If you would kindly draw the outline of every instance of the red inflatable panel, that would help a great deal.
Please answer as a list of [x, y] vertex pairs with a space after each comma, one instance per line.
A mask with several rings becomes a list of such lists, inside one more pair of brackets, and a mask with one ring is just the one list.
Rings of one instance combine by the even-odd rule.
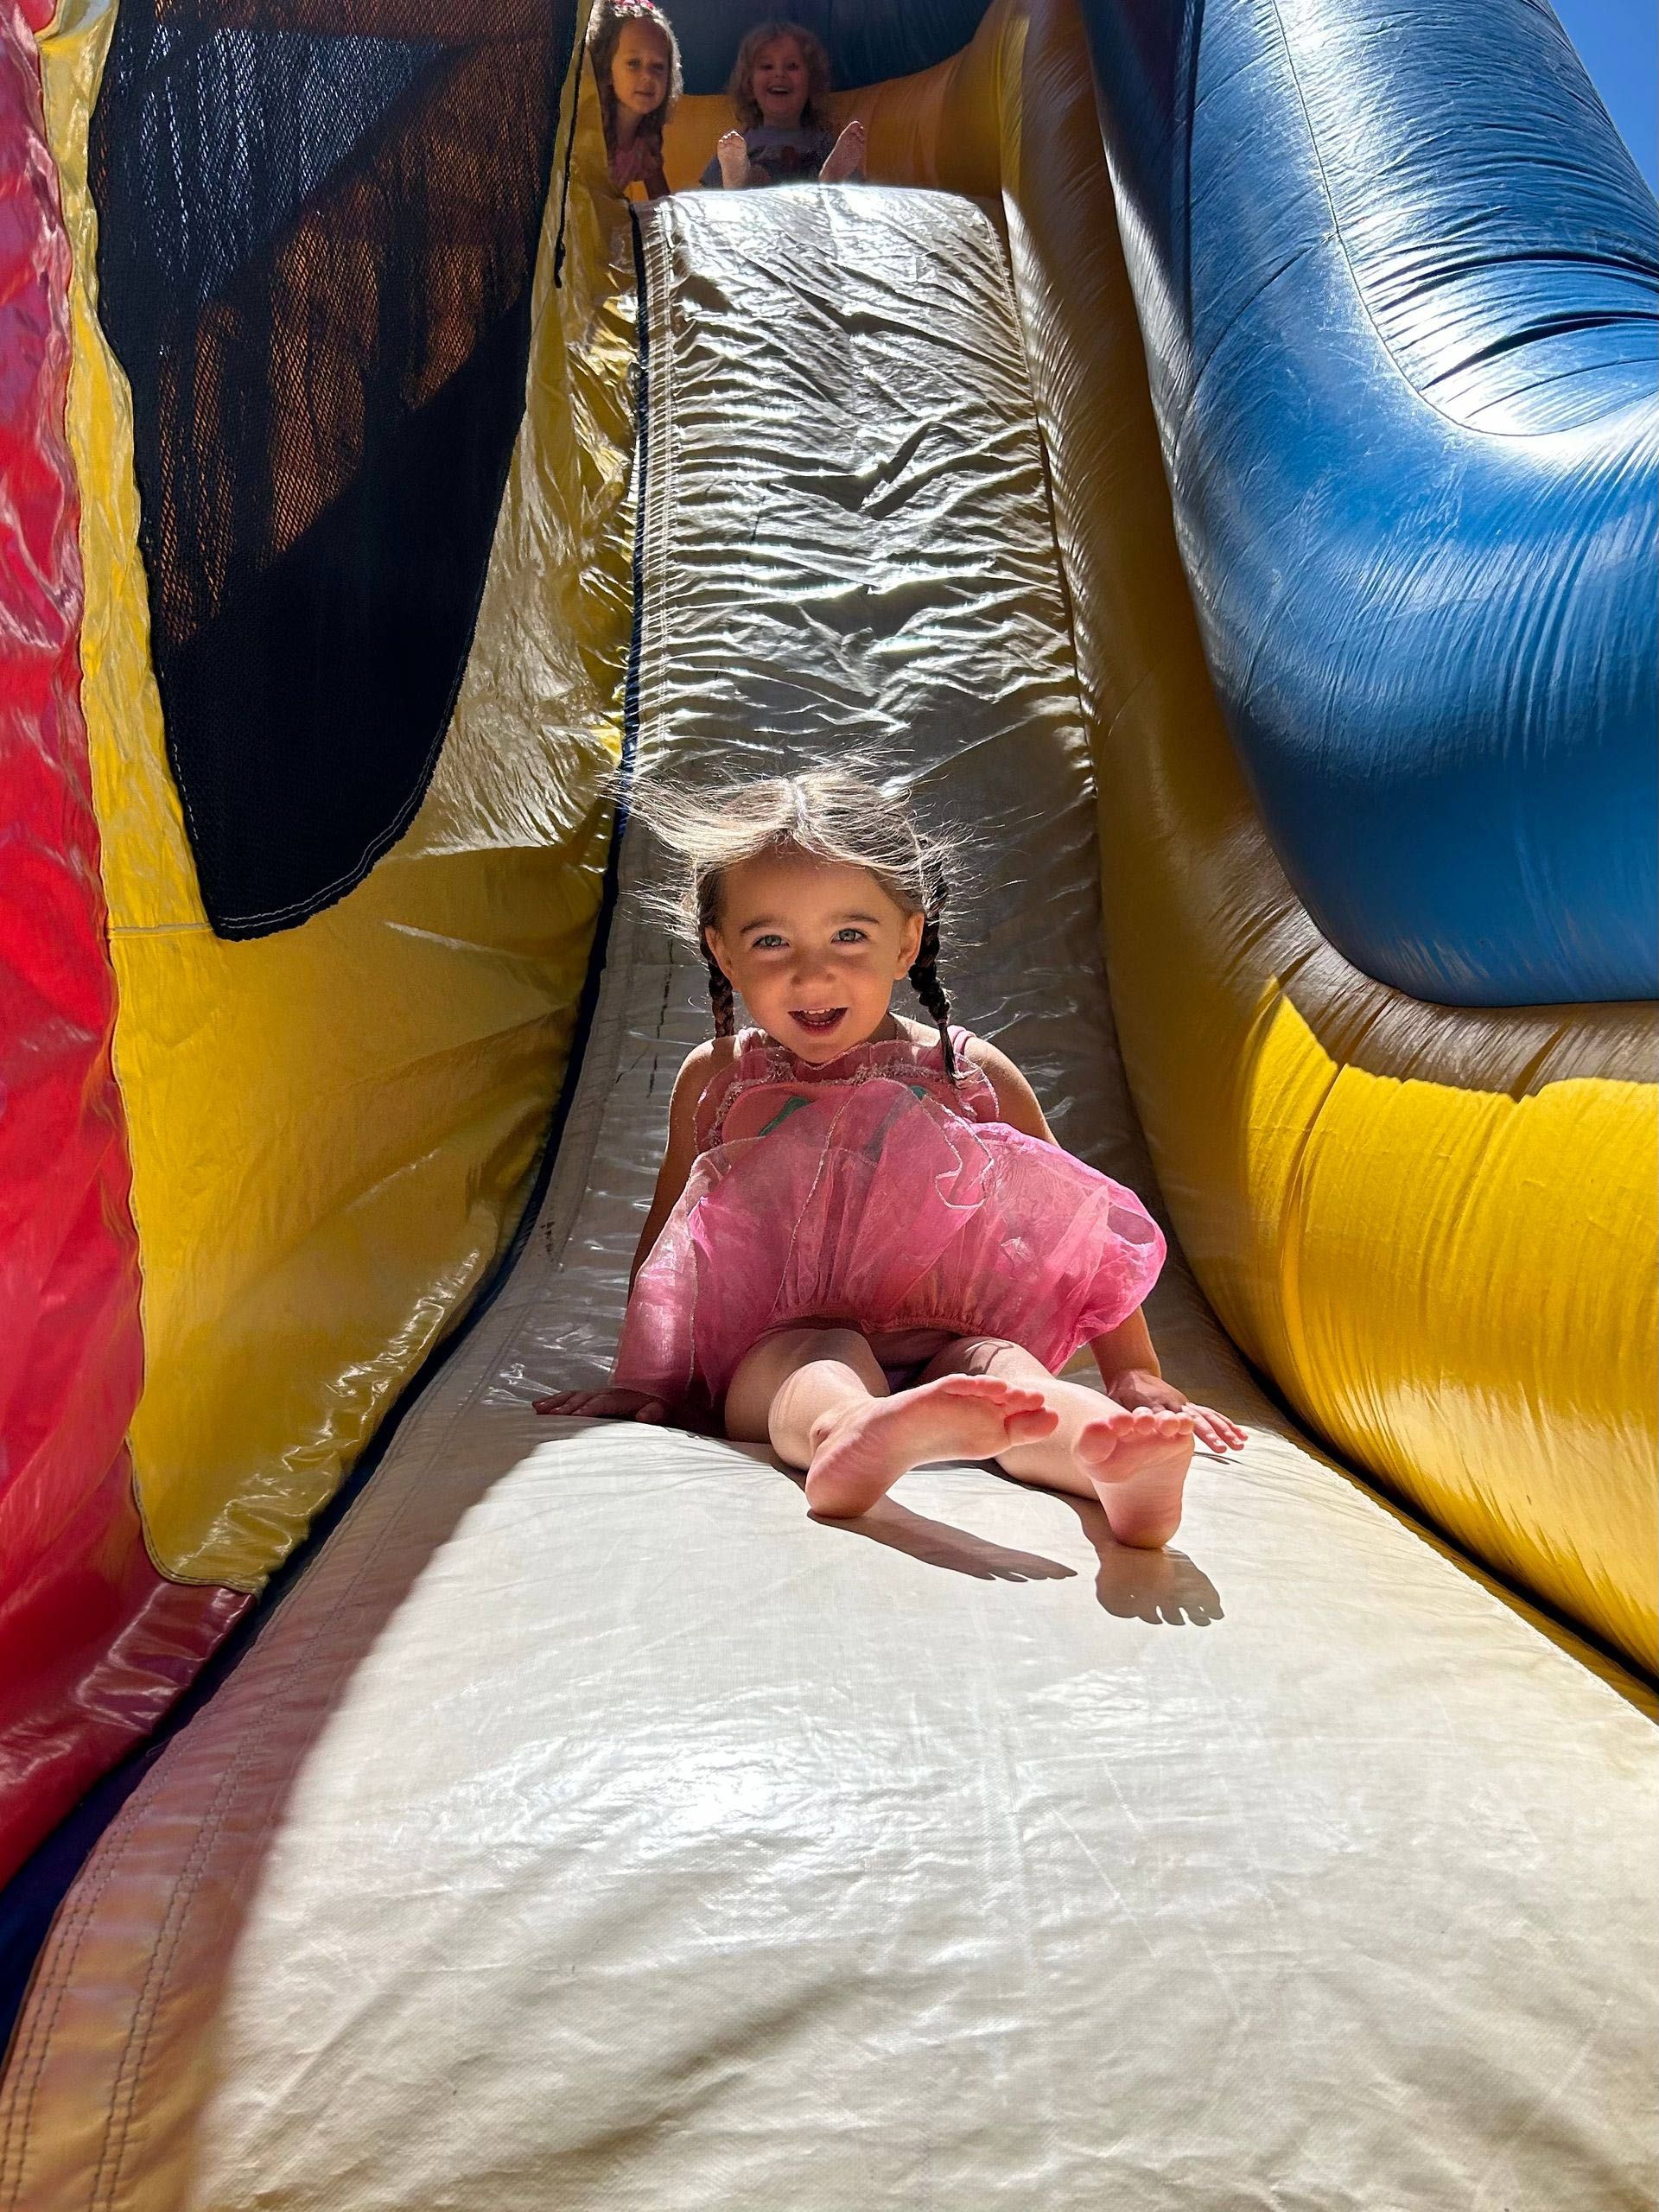
[[70, 353], [67, 250], [43, 127], [32, 23], [43, 11], [0, 0], [0, 1880], [127, 1745], [150, 1728], [248, 1600], [237, 1592], [172, 1585], [157, 1575], [144, 1550], [124, 1439], [142, 1378], [138, 1260], [128, 1205], [129, 1165], [109, 1047], [115, 1008], [79, 686], [77, 642], [82, 597], [73, 471], [62, 429]]

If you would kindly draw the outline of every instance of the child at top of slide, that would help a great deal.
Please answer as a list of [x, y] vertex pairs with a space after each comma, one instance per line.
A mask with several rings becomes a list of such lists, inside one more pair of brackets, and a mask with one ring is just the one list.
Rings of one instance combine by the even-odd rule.
[[683, 88], [678, 46], [668, 18], [652, 0], [600, 0], [588, 30], [588, 49], [597, 82], [611, 182], [621, 192], [638, 182], [652, 200], [667, 196], [669, 190], [663, 168], [663, 130]]
[[[846, 772], [823, 772], [741, 785], [709, 798], [647, 790], [634, 803], [690, 869], [685, 912], [708, 966], [715, 1031], [683, 1064], [672, 1096], [665, 1153], [640, 1239], [611, 1385], [538, 1400], [539, 1412], [647, 1421], [719, 1421], [732, 1439], [768, 1442], [785, 1463], [805, 1470], [808, 1508], [835, 1518], [862, 1514], [909, 1468], [930, 1460], [993, 1459], [1018, 1478], [1099, 1501], [1120, 1542], [1156, 1548], [1174, 1534], [1195, 1438], [1217, 1452], [1238, 1447], [1243, 1431], [1164, 1382], [1141, 1308], [1164, 1259], [1163, 1236], [1134, 1194], [1061, 1150], [1027, 1082], [1001, 1051], [952, 1024], [938, 969], [941, 855], [883, 791]], [[1106, 1395], [1057, 1376], [1084, 1343], [1092, 1347]], [[894, 982], [907, 976], [931, 1021], [926, 1027], [891, 1011]], [[754, 1025], [734, 1034], [734, 995], [741, 995]]]
[[704, 187], [737, 188], [817, 180], [828, 182], [848, 181], [861, 174], [865, 154], [865, 127], [855, 119], [836, 137], [829, 128], [830, 64], [824, 47], [808, 29], [784, 19], [769, 19], [749, 31], [740, 47], [728, 88], [740, 127], [724, 135], [700, 180]]

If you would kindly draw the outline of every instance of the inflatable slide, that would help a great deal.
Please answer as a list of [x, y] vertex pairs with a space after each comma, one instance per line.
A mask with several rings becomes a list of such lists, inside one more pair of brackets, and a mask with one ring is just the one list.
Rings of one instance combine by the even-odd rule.
[[[10, 2212], [503, 2212], [1278, 2207], [1625, 2212], [1654, 2201], [1656, 1869], [1654, 590], [1659, 215], [1548, 10], [1527, 0], [1015, 0], [818, 8], [872, 182], [697, 194], [745, 8], [689, 6], [665, 201], [612, 192], [575, 0], [66, 0], [56, 15], [0, 3], [0, 1316], [1, 2205]], [[679, 1058], [709, 1026], [701, 966], [645, 899], [658, 863], [626, 802], [637, 778], [766, 772], [873, 751], [973, 855], [945, 957], [959, 1012], [1031, 1071], [1064, 1143], [1147, 1194], [1173, 1240], [1150, 1316], [1167, 1372], [1249, 1428], [1236, 1463], [1199, 1460], [1173, 1547], [1122, 1551], [1094, 1509], [969, 1465], [918, 1469], [861, 1521], [819, 1524], [764, 1452], [690, 1433], [537, 1418], [536, 1396], [605, 1374]]]

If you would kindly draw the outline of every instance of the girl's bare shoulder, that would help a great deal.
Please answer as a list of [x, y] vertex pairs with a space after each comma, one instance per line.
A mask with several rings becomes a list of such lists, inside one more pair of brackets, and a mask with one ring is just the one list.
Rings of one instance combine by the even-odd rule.
[[990, 1081], [996, 1096], [1000, 1118], [1015, 1128], [1049, 1142], [1056, 1141], [1044, 1116], [1041, 1105], [1026, 1076], [1004, 1052], [986, 1039], [969, 1034], [966, 1040], [967, 1056]]
[[675, 1080], [670, 1104], [666, 1162], [678, 1165], [683, 1180], [696, 1147], [698, 1114], [704, 1097], [715, 1081], [734, 1064], [737, 1040], [728, 1037], [713, 1037], [693, 1048], [683, 1061]]
[[694, 1046], [682, 1065], [675, 1082], [674, 1095], [677, 1104], [683, 1099], [694, 1108], [714, 1079], [730, 1067], [736, 1055], [737, 1039], [733, 1036], [714, 1036]]

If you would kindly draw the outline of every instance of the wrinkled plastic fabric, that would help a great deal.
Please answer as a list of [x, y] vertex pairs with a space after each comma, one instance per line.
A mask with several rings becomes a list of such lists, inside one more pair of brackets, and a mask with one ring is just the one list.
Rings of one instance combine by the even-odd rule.
[[[358, 890], [301, 929], [245, 946], [216, 940], [203, 912], [168, 764], [149, 648], [128, 395], [97, 323], [97, 223], [86, 182], [86, 138], [111, 16], [101, 0], [70, 0], [42, 44], [48, 125], [73, 248], [74, 346], [67, 420], [80, 491], [87, 648], [84, 698], [120, 1005], [114, 1054], [127, 1114], [143, 1275], [147, 1378], [131, 1430], [138, 1498], [152, 1554], [168, 1574], [251, 1588], [295, 1545], [407, 1380], [476, 1293], [516, 1225], [560, 1079], [598, 904], [608, 817], [600, 789], [620, 744], [613, 694], [627, 639], [626, 543], [613, 522], [627, 495], [632, 425], [626, 381], [631, 332], [595, 308], [613, 244], [584, 190], [568, 227], [563, 289], [551, 282], [557, 194], [539, 254], [527, 395], [460, 697], [432, 785], [408, 835]], [[602, 166], [592, 103], [586, 103], [582, 160]]]
[[[1241, 1464], [1199, 1463], [1178, 1544], [1157, 1557], [1116, 1548], [1095, 1508], [964, 1467], [918, 1470], [856, 1526], [813, 1522], [794, 1483], [756, 1451], [660, 1430], [537, 1420], [532, 1397], [604, 1374], [678, 1060], [709, 1027], [702, 967], [644, 905], [650, 859], [631, 831], [588, 1049], [544, 1205], [512, 1281], [404, 1425], [374, 1482], [225, 1689], [166, 1753], [60, 1914], [0, 2092], [7, 2212], [287, 2212], [771, 2208], [836, 2212], [931, 2202], [985, 2212], [1175, 2212], [1239, 2203], [1611, 2211], [1649, 2197], [1657, 1884], [1655, 1732], [1605, 1680], [1287, 1433], [1172, 1262], [1151, 1318], [1170, 1372], [1252, 1426]], [[842, 755], [849, 724], [870, 721], [939, 826], [997, 834], [994, 888], [941, 957], [957, 1001], [1029, 1071], [1066, 1142], [1141, 1188], [1148, 1166], [1116, 1060], [1098, 945], [1096, 809], [1020, 327], [987, 220], [937, 195], [804, 192], [675, 204], [646, 218], [652, 321], [637, 694], [641, 761], [698, 777]]]
[[43, 130], [35, 39], [16, 7], [0, 8], [0, 1880], [125, 1746], [155, 1724], [242, 1603], [232, 1592], [172, 1588], [158, 1576], [144, 1549], [124, 1436], [143, 1376], [137, 1251], [130, 1218], [125, 1130], [109, 1059], [115, 1007], [79, 689], [78, 639], [82, 603], [73, 474], [62, 429], [69, 353], [68, 252]]
[[1280, 861], [1322, 931], [1361, 971], [1421, 998], [1470, 1007], [1648, 998], [1659, 995], [1659, 210], [1548, 8], [1527, 0], [1448, 9], [1437, 0], [1084, 0], [1180, 543], [1216, 685]]

